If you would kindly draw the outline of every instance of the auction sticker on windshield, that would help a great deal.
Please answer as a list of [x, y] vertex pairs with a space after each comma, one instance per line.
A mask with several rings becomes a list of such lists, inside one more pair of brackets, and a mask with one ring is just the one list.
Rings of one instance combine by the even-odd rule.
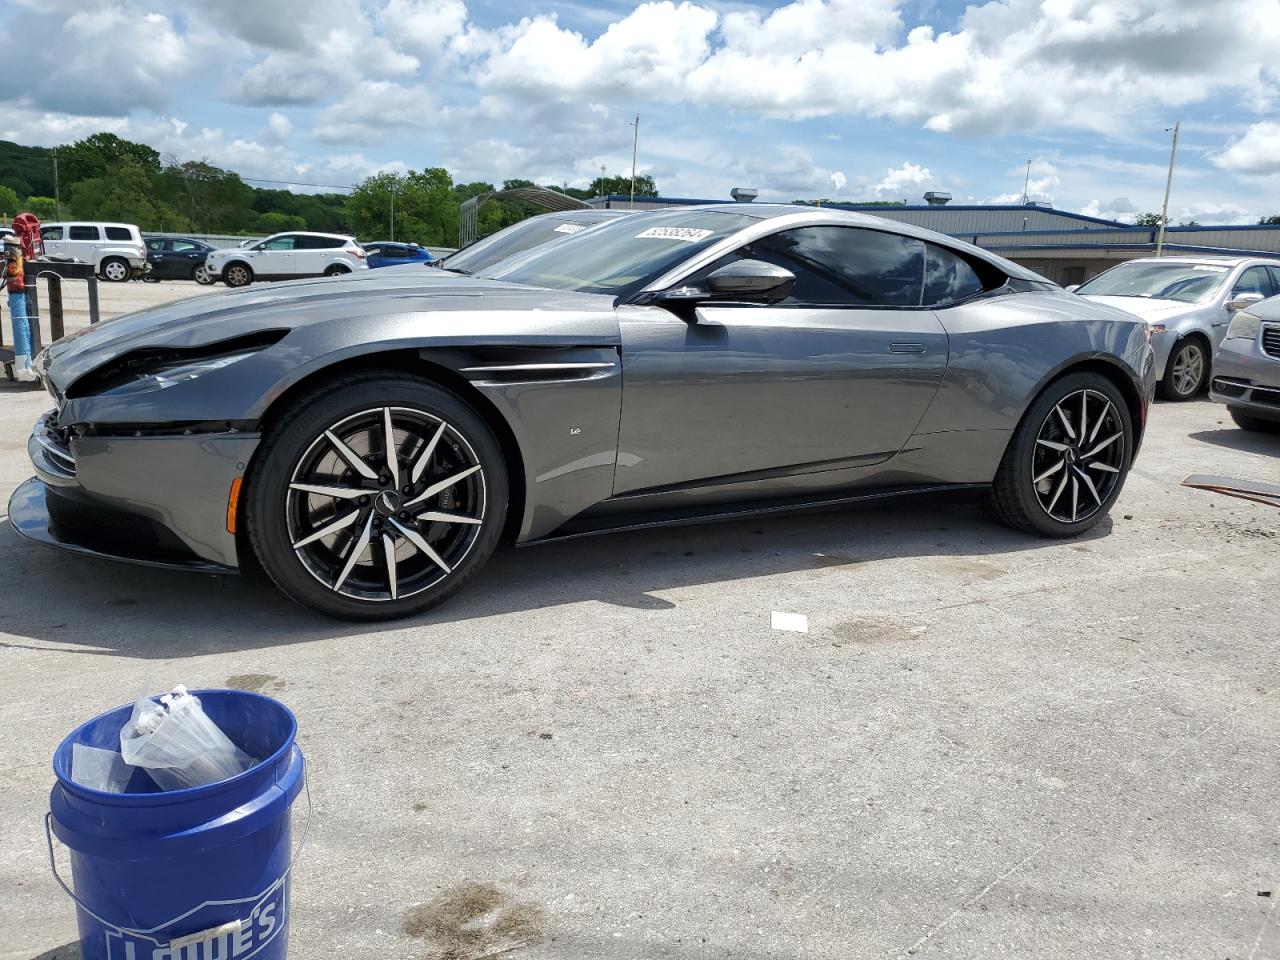
[[565, 223], [556, 227], [553, 231], [558, 233], [573, 234], [586, 229], [584, 225], [569, 223]]
[[1191, 270], [1195, 271], [1217, 273], [1225, 273], [1229, 268], [1223, 266], [1209, 265], [1193, 265]]
[[709, 229], [682, 227], [651, 227], [636, 235], [636, 239], [669, 239], [690, 242], [698, 242], [712, 235], [713, 231]]

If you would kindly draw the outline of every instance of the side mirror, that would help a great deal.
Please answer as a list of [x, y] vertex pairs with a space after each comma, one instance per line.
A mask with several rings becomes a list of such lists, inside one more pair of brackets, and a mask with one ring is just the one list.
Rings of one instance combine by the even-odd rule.
[[793, 290], [796, 280], [796, 276], [784, 268], [762, 261], [746, 259], [733, 262], [717, 269], [707, 277], [707, 284], [713, 299], [728, 299], [754, 301], [770, 303], [784, 300]]
[[1266, 298], [1261, 293], [1251, 292], [1237, 294], [1226, 304], [1226, 308], [1231, 314], [1247, 308], [1252, 305]]
[[1080, 284], [1070, 284], [1065, 286], [1064, 290], [1069, 293], [1074, 293], [1079, 289]]

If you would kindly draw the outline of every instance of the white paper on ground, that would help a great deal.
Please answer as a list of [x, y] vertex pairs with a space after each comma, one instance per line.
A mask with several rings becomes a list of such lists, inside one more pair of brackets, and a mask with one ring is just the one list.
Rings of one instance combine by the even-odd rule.
[[771, 629], [804, 633], [808, 633], [808, 619], [806, 615], [775, 611], [771, 611]]

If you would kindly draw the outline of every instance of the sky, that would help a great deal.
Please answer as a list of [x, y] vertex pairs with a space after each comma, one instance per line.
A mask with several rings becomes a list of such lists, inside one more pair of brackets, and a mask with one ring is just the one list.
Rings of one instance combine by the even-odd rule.
[[[637, 171], [654, 176], [663, 195], [725, 199], [733, 186], [755, 187], [763, 199], [906, 200], [917, 204], [926, 190], [948, 190], [956, 203], [1017, 202], [1031, 161], [1029, 196], [1057, 207], [1122, 220], [1160, 208], [1174, 121], [1182, 127], [1169, 215], [1175, 222], [1238, 223], [1280, 211], [1280, 0], [1001, 0], [971, 4], [931, 0], [794, 0], [790, 2], [509, 2], [462, 0], [9, 0], [0, 16], [11, 65], [0, 73], [0, 138], [36, 145], [62, 144], [102, 129], [148, 143], [169, 157], [207, 160], [253, 179], [291, 181], [299, 191], [354, 184], [370, 173], [443, 166], [460, 182], [520, 178], [587, 188], [598, 175], [630, 173], [634, 117], [640, 117]], [[15, 34], [38, 40], [16, 48]]]

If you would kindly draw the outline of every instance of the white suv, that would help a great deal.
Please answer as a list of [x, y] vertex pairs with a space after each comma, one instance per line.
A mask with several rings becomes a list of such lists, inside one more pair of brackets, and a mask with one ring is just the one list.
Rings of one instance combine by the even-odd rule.
[[223, 281], [230, 287], [242, 287], [256, 280], [270, 280], [339, 275], [368, 269], [365, 252], [353, 238], [347, 236], [293, 231], [277, 234], [247, 246], [212, 251], [205, 260], [205, 269], [209, 276]]
[[94, 222], [43, 223], [41, 234], [46, 255], [67, 257], [94, 265], [96, 273], [106, 281], [123, 282], [142, 275], [146, 266], [146, 252], [138, 226], [129, 224]]

